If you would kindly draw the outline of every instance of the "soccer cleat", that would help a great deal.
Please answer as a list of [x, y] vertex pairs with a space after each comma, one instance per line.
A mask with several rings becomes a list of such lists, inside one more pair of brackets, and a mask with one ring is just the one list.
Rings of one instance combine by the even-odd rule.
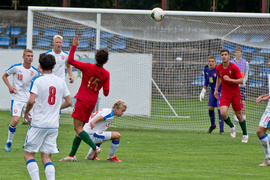
[[[89, 158], [85, 157], [84, 160], [91, 160], [93, 159]], [[95, 158], [94, 160], [101, 160], [99, 158]]]
[[270, 159], [268, 158], [266, 158], [262, 164], [259, 164], [259, 166], [269, 166], [270, 164]]
[[6, 143], [5, 150], [6, 152], [10, 152], [11, 150], [11, 142], [7, 142], [9, 143]]
[[231, 138], [235, 138], [236, 136], [236, 132], [235, 128], [231, 128], [231, 134], [230, 132]]
[[211, 125], [209, 129], [207, 132], [208, 133], [212, 133], [213, 130], [216, 129], [216, 126], [212, 127]]
[[223, 135], [225, 134], [223, 130], [220, 130], [220, 134]]
[[75, 162], [76, 160], [76, 156], [72, 156], [68, 155], [68, 156], [64, 158], [59, 160], [60, 161], [70, 161]]
[[248, 135], [243, 135], [242, 138], [242, 143], [247, 143], [248, 141]]
[[94, 160], [101, 151], [101, 150], [98, 146], [94, 151], [93, 149], [93, 154], [91, 158], [91, 160]]
[[108, 159], [107, 160], [107, 161], [114, 162], [124, 162], [116, 158], [116, 156], [112, 157], [114, 158]]

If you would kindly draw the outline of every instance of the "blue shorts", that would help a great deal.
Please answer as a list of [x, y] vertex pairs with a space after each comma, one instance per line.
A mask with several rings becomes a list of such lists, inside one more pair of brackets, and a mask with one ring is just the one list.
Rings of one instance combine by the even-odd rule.
[[211, 107], [219, 107], [220, 93], [219, 91], [218, 98], [217, 100], [214, 96], [214, 91], [210, 91], [209, 96], [208, 106]]

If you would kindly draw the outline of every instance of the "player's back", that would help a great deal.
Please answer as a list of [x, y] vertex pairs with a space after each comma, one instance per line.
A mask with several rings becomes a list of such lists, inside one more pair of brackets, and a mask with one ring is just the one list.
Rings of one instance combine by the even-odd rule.
[[86, 66], [84, 70], [82, 70], [82, 82], [78, 92], [76, 96], [75, 97], [83, 101], [94, 102], [94, 104], [95, 104], [98, 98], [99, 91], [103, 86], [103, 89], [108, 90], [109, 90], [109, 80], [110, 76], [109, 71], [108, 71], [102, 67], [98, 67], [97, 65], [89, 63], [85, 63], [85, 67]]
[[64, 80], [58, 77], [53, 74], [44, 74], [34, 79], [31, 85], [30, 92], [36, 94], [36, 100], [34, 106], [34, 110], [33, 119], [31, 124], [33, 127], [52, 128], [58, 128], [59, 126], [59, 114], [62, 101], [63, 98], [69, 95], [69, 92], [65, 83]]

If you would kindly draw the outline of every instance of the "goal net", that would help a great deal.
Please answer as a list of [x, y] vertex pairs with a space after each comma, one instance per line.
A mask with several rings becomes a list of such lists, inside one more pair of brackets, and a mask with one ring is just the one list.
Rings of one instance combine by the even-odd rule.
[[[224, 48], [229, 50], [231, 59], [235, 57], [234, 51], [236, 47], [242, 47], [243, 53], [242, 57], [249, 62], [249, 76], [246, 85], [246, 117], [248, 132], [255, 133], [261, 116], [267, 104], [255, 105], [255, 100], [259, 95], [268, 93], [267, 75], [270, 71], [267, 64], [270, 51], [269, 37], [270, 15], [266, 14], [194, 12], [187, 12], [165, 11], [165, 18], [160, 22], [154, 22], [150, 16], [150, 10], [126, 10], [71, 8], [35, 7], [28, 7], [27, 48], [46, 50], [52, 48], [52, 37], [56, 34], [61, 34], [64, 38], [63, 50], [69, 51], [75, 34], [79, 36], [80, 43], [78, 50], [87, 56], [97, 49], [107, 49], [111, 55], [117, 56], [123, 55], [127, 58], [139, 54], [151, 55], [152, 63], [148, 69], [151, 73], [150, 82], [146, 86], [150, 86], [150, 92], [139, 91], [138, 95], [136, 91], [129, 91], [128, 105], [143, 107], [148, 100], [149, 115], [138, 115], [130, 113], [123, 117], [115, 119], [113, 125], [117, 127], [159, 129], [196, 130], [207, 131], [210, 125], [210, 121], [208, 113], [208, 101], [209, 87], [204, 101], [200, 102], [199, 97], [204, 81], [202, 72], [209, 55], [215, 55], [217, 64], [221, 62], [219, 51]], [[136, 77], [148, 70], [136, 71], [125, 70], [125, 59], [122, 63], [116, 64], [132, 77]], [[135, 84], [137, 88], [145, 80], [143, 75]], [[117, 86], [119, 91], [127, 88], [131, 84]], [[233, 121], [233, 113], [230, 106], [228, 114]], [[218, 130], [218, 113], [215, 109], [216, 123]], [[144, 97], [146, 101], [138, 101], [137, 96]], [[236, 131], [242, 132], [239, 124]], [[229, 131], [229, 127], [225, 126], [225, 133]], [[110, 97], [117, 99], [122, 97]], [[108, 108], [113, 104], [107, 104]], [[119, 76], [123, 75], [119, 72]]]

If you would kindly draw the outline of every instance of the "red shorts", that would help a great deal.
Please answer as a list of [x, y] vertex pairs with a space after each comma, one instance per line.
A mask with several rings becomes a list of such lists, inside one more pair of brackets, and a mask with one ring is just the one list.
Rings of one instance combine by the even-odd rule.
[[86, 123], [88, 123], [89, 119], [91, 114], [94, 109], [95, 106], [89, 104], [83, 101], [77, 99], [74, 106], [72, 116], [73, 118], [77, 119]]
[[225, 106], [229, 107], [231, 103], [232, 105], [232, 107], [234, 111], [240, 111], [243, 107], [242, 99], [240, 94], [236, 96], [228, 96], [230, 97], [222, 95], [221, 94], [220, 103], [219, 107], [224, 106]]

